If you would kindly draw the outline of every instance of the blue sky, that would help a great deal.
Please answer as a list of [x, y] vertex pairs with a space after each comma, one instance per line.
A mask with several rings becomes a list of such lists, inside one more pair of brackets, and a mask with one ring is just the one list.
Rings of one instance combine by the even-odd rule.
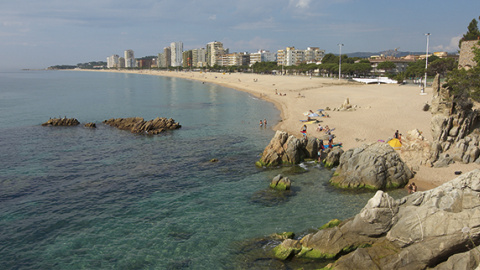
[[254, 52], [260, 49], [275, 51], [291, 45], [302, 50], [310, 46], [324, 48], [327, 53], [339, 53], [338, 43], [343, 43], [342, 53], [357, 52], [375, 52], [397, 48], [401, 51], [426, 51], [426, 32], [431, 33], [429, 51], [458, 51], [458, 40], [466, 31], [471, 20], [480, 16], [480, 0], [405, 0], [401, 1], [379, 0], [249, 0], [226, 1], [222, 0], [40, 0], [3, 0], [0, 4], [0, 70], [20, 68], [43, 68], [58, 64], [73, 64], [98, 60], [106, 61], [106, 57], [113, 54], [122, 54], [125, 49], [134, 49], [136, 57], [155, 55], [173, 41], [183, 41], [185, 50], [203, 47], [210, 41], [220, 41], [232, 52]]

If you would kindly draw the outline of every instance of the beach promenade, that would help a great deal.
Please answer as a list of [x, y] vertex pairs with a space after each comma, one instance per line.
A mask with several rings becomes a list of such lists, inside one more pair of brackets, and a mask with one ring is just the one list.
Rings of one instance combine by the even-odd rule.
[[[274, 126], [274, 130], [281, 130], [298, 137], [302, 136], [300, 130], [304, 123], [299, 120], [306, 120], [305, 112], [324, 109], [330, 117], [313, 117], [323, 126], [334, 128], [335, 143], [342, 142], [344, 150], [360, 146], [364, 143], [369, 143], [392, 138], [396, 130], [406, 136], [407, 132], [417, 128], [428, 141], [433, 141], [430, 129], [431, 112], [422, 110], [425, 103], [431, 104], [432, 96], [431, 88], [426, 89], [426, 95], [420, 95], [420, 89], [418, 85], [374, 84], [364, 84], [329, 78], [323, 78], [304, 76], [261, 75], [244, 73], [184, 72], [144, 70], [109, 70], [105, 72], [133, 73], [181, 78], [216, 84], [246, 92], [263, 99], [274, 103], [281, 112], [282, 121]], [[432, 168], [421, 165], [412, 181], [416, 183], [420, 190], [426, 190], [440, 185], [455, 178], [455, 171], [465, 172], [476, 169], [479, 165], [455, 163], [446, 168]], [[320, 137], [326, 133], [315, 130], [318, 124], [311, 124], [307, 126], [307, 136]], [[342, 105], [347, 98], [355, 110], [349, 111], [339, 111], [333, 109]], [[255, 124], [264, 117], [259, 115], [257, 119], [250, 119]]]

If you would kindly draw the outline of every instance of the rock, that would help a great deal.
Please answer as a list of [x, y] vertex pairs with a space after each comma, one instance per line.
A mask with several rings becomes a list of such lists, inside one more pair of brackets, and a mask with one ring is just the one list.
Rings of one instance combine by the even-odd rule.
[[220, 161], [218, 159], [214, 158], [209, 161], [212, 163], [214, 163]]
[[280, 174], [275, 177], [272, 180], [270, 184], [270, 187], [274, 189], [281, 190], [290, 190], [291, 186], [291, 182], [289, 178], [288, 177], [284, 177]]
[[281, 260], [286, 260], [291, 257], [293, 256], [301, 250], [301, 245], [299, 241], [297, 240], [289, 239], [285, 239], [281, 244], [274, 248], [274, 251], [275, 257]]
[[94, 123], [87, 123], [83, 126], [85, 127], [90, 128], [96, 128], [96, 124]]
[[[469, 149], [469, 153], [465, 154], [470, 144], [470, 140], [474, 137], [478, 137], [480, 130], [478, 126], [479, 118], [479, 113], [477, 109], [473, 110], [473, 102], [462, 97], [456, 97], [450, 94], [448, 89], [442, 87], [440, 83], [440, 78], [438, 74], [434, 80], [432, 88], [434, 93], [431, 110], [432, 116], [431, 124], [432, 134], [434, 141], [432, 145], [431, 163], [435, 162], [441, 153], [450, 152], [455, 161], [466, 163], [474, 162], [478, 157], [479, 152], [473, 147]], [[461, 142], [463, 144], [455, 144], [455, 147], [452, 147], [453, 143]], [[472, 143], [476, 146], [479, 144]]]
[[332, 150], [328, 152], [327, 157], [323, 160], [325, 167], [330, 168], [334, 167], [339, 165], [341, 155], [345, 152], [344, 151], [342, 148], [338, 147], [337, 148], [333, 148]]
[[160, 118], [158, 117], [152, 120], [146, 121], [140, 117], [133, 117], [129, 118], [125, 118], [109, 119], [102, 122], [106, 124], [118, 128], [122, 130], [128, 130], [133, 133], [142, 134], [155, 135], [160, 133], [166, 130], [170, 130], [177, 129], [181, 128], [181, 125], [173, 120], [174, 119]]
[[330, 183], [341, 188], [354, 188], [385, 189], [402, 187], [407, 184], [409, 179], [413, 177], [413, 173], [400, 158], [393, 148], [385, 143], [377, 142], [370, 144], [365, 144], [357, 148], [347, 150], [344, 154], [341, 155], [339, 165], [334, 175], [330, 180]]
[[270, 237], [274, 239], [278, 240], [293, 239], [295, 236], [294, 232], [284, 232], [282, 233], [276, 233], [271, 235]]
[[317, 159], [318, 153], [318, 144], [315, 138], [303, 139], [299, 139], [282, 131], [277, 131], [275, 135], [263, 152], [261, 159], [256, 164], [257, 166], [262, 167], [276, 166], [284, 164], [290, 165], [302, 163], [307, 158]]
[[362, 210], [354, 218], [348, 219], [333, 227], [323, 229], [315, 233], [308, 234], [299, 240], [286, 240], [276, 247], [276, 257], [280, 259], [301, 258], [324, 258], [336, 259], [331, 269], [474, 269], [479, 266], [480, 256], [477, 247], [480, 243], [480, 168], [460, 176], [434, 189], [422, 192], [417, 192], [403, 198], [396, 200], [383, 191], [377, 191]]
[[80, 123], [77, 119], [73, 118], [68, 118], [64, 117], [66, 118], [56, 118], [50, 119], [46, 122], [41, 125], [43, 126], [76, 126], [80, 124]]
[[438, 168], [447, 167], [454, 162], [453, 158], [451, 157], [447, 154], [441, 154], [439, 158], [434, 164], [433, 162], [433, 167]]

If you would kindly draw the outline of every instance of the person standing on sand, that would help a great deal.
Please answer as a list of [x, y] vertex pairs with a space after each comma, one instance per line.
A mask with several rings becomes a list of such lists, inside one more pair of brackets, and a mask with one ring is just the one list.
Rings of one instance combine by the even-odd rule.
[[307, 138], [307, 126], [305, 125], [304, 124], [301, 130], [301, 134], [302, 133], [304, 138]]

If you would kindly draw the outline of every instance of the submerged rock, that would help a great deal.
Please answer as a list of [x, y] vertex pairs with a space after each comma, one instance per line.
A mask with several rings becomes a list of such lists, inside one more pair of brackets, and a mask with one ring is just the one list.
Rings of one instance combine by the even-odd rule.
[[275, 177], [272, 180], [270, 184], [270, 187], [277, 190], [290, 190], [291, 186], [291, 182], [289, 178], [284, 176], [280, 174]]
[[358, 188], [381, 189], [395, 188], [402, 187], [407, 184], [409, 179], [413, 177], [413, 173], [400, 158], [393, 148], [385, 143], [378, 142], [370, 144], [365, 144], [357, 148], [347, 150], [340, 158], [339, 165], [333, 177], [331, 178], [330, 183], [338, 187], [345, 188]]

